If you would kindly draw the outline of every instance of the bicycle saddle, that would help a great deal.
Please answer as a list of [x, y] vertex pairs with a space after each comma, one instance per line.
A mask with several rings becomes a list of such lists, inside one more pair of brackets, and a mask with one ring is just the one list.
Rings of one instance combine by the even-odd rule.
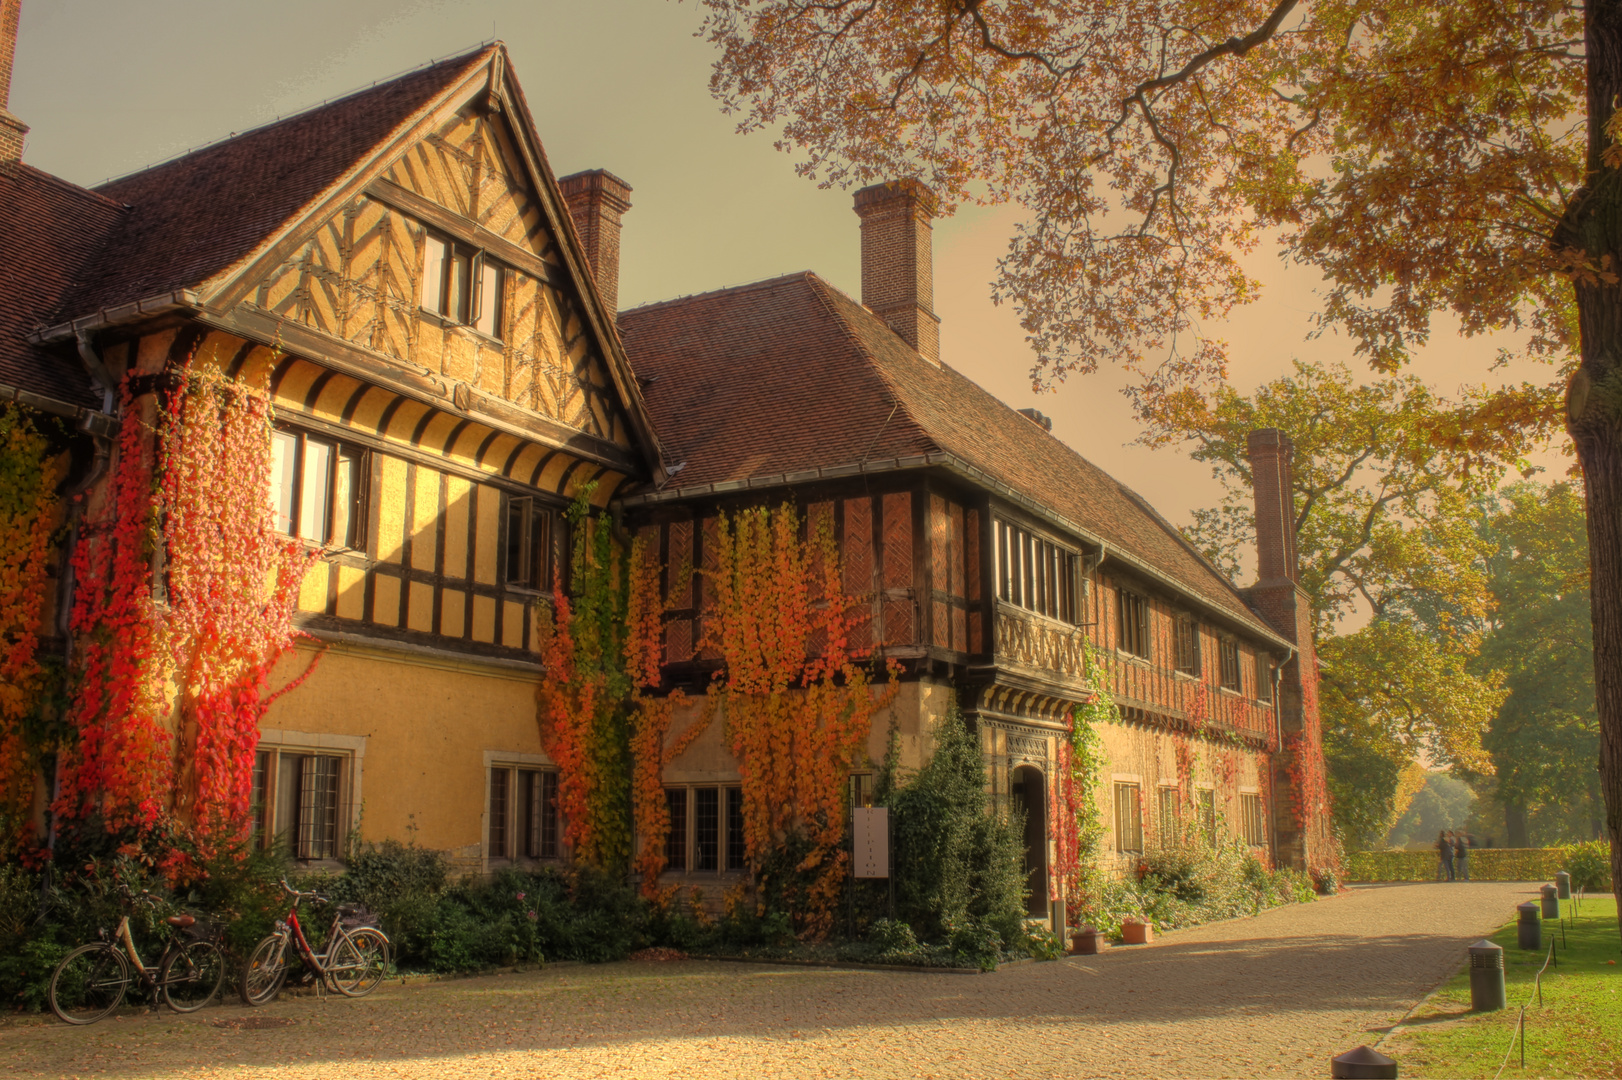
[[190, 927], [195, 924], [196, 920], [194, 916], [187, 914], [168, 916], [165, 921], [170, 925], [182, 929]]

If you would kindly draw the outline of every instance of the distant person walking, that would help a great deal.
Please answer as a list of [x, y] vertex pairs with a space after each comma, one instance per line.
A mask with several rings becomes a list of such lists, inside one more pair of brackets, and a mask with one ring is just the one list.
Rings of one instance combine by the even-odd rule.
[[1452, 839], [1449, 831], [1442, 831], [1435, 846], [1439, 855], [1438, 881], [1454, 881], [1453, 848]]
[[1471, 842], [1466, 833], [1461, 831], [1454, 834], [1454, 862], [1458, 880], [1469, 881], [1469, 858]]

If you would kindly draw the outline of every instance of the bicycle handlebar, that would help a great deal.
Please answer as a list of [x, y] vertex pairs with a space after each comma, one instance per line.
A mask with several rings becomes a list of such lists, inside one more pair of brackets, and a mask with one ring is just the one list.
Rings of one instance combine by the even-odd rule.
[[285, 893], [296, 901], [308, 900], [318, 903], [325, 903], [330, 902], [328, 897], [314, 892], [302, 892], [291, 887], [283, 878], [280, 884]]

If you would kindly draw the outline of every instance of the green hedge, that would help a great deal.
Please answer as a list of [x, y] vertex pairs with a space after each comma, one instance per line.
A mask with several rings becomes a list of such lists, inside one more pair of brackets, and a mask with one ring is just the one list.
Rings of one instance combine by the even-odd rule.
[[[1555, 873], [1561, 869], [1572, 870], [1569, 864], [1578, 853], [1573, 847], [1520, 849], [1502, 848], [1473, 848], [1469, 861], [1470, 879], [1481, 881], [1510, 881], [1553, 882]], [[1346, 880], [1356, 882], [1437, 881], [1439, 860], [1435, 850], [1419, 851], [1377, 851], [1349, 853], [1346, 857]]]

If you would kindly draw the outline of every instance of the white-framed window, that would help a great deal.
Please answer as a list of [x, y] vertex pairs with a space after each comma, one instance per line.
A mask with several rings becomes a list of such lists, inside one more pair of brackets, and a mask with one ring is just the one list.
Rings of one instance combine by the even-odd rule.
[[996, 519], [993, 532], [999, 599], [1052, 618], [1068, 622], [1075, 622], [1075, 555], [1064, 548], [1005, 521]]
[[1116, 851], [1124, 853], [1135, 853], [1143, 851], [1143, 841], [1141, 785], [1135, 782], [1115, 781], [1114, 786], [1114, 812]]
[[430, 232], [425, 243], [424, 269], [421, 280], [420, 306], [448, 322], [469, 326], [490, 338], [503, 339], [505, 329], [501, 323], [502, 296], [506, 273], [505, 268], [480, 250]]
[[260, 848], [284, 842], [291, 857], [303, 861], [329, 861], [341, 858], [345, 839], [356, 824], [365, 737], [337, 736], [267, 729], [261, 732], [252, 778], [253, 843]]
[[355, 548], [365, 547], [364, 517], [367, 453], [365, 449], [295, 429], [279, 427], [272, 432], [271, 495], [278, 532], [322, 545]]
[[509, 586], [546, 592], [552, 587], [554, 568], [560, 560], [557, 541], [563, 527], [560, 517], [553, 508], [529, 496], [508, 496], [506, 500], [505, 550], [506, 582]]
[[486, 754], [485, 852], [487, 860], [494, 862], [548, 861], [561, 859], [563, 855], [563, 822], [560, 815], [558, 797], [559, 772], [535, 755], [508, 755]]
[[1246, 843], [1256, 847], [1266, 847], [1268, 840], [1268, 836], [1263, 801], [1259, 792], [1239, 792], [1239, 812], [1241, 829]]
[[665, 790], [669, 827], [665, 840], [666, 872], [689, 873], [718, 873], [744, 870], [746, 861], [741, 786], [701, 785], [667, 786]]

